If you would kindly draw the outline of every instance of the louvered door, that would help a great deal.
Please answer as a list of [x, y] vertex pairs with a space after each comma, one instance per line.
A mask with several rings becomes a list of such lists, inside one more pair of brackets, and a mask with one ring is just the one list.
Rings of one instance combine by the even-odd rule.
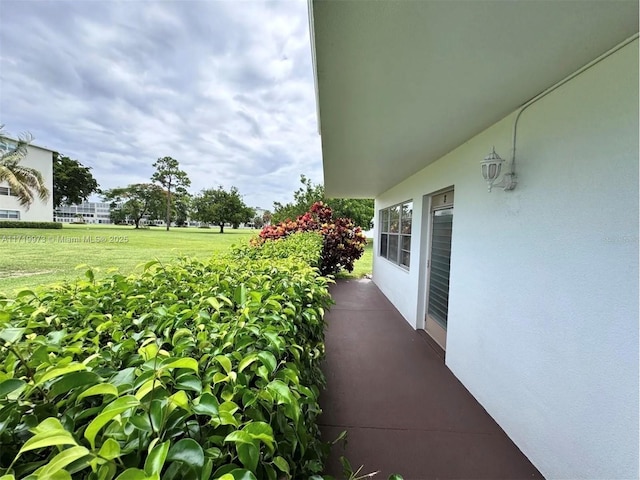
[[431, 224], [431, 248], [428, 267], [429, 277], [426, 328], [427, 332], [444, 348], [446, 348], [446, 335], [449, 299], [449, 285], [451, 250], [452, 229], [453, 225], [453, 191], [434, 196], [432, 201]]

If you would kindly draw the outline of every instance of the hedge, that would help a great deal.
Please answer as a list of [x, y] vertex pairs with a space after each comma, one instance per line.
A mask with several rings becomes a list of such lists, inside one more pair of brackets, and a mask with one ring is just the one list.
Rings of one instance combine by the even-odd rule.
[[40, 222], [22, 221], [0, 220], [0, 228], [22, 228], [45, 229], [62, 229], [62, 223], [50, 222]]
[[320, 473], [329, 447], [320, 441], [316, 417], [320, 412], [318, 397], [325, 380], [318, 364], [324, 356], [324, 309], [331, 303], [327, 280], [308, 262], [318, 264], [323, 239], [315, 234], [301, 234], [257, 248], [237, 248], [232, 253], [203, 262], [185, 258], [171, 264], [149, 262], [142, 273], [125, 277], [119, 274], [97, 281], [91, 269], [86, 271], [87, 280], [38, 291], [24, 290], [13, 299], [0, 299], [0, 479], [182, 479], [264, 479], [305, 478]]

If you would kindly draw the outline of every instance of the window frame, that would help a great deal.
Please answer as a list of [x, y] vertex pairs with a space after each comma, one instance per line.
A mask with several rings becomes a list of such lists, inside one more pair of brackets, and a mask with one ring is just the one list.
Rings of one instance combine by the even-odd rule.
[[378, 255], [390, 262], [406, 270], [410, 270], [411, 260], [411, 244], [413, 213], [413, 200], [409, 199], [404, 201], [379, 210], [378, 214], [379, 222], [379, 230], [378, 241], [379, 239]]
[[19, 210], [7, 209], [0, 209], [0, 219], [5, 220], [20, 220], [21, 218], [20, 212]]

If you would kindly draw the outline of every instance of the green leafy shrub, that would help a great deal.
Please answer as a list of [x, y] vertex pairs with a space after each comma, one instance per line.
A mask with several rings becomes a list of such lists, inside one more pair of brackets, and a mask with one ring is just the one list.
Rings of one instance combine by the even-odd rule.
[[316, 202], [311, 207], [309, 211], [295, 220], [288, 220], [275, 225], [268, 225], [263, 228], [254, 244], [260, 245], [269, 240], [278, 240], [298, 232], [317, 232], [323, 237], [323, 243], [319, 266], [320, 270], [323, 275], [335, 274], [343, 268], [352, 273], [355, 261], [363, 255], [366, 244], [366, 237], [359, 227], [355, 226], [352, 220], [347, 218], [333, 218], [332, 209], [321, 202]]
[[19, 221], [0, 220], [0, 228], [23, 228], [46, 229], [62, 229], [63, 224], [54, 222], [41, 222]]
[[[0, 298], [0, 472], [1, 478], [119, 480], [144, 479], [265, 479], [304, 478], [321, 472], [327, 446], [320, 442], [316, 418], [320, 411], [317, 398], [325, 380], [318, 365], [324, 354], [324, 310], [330, 303], [328, 283], [308, 262], [318, 264], [322, 240], [315, 235], [298, 235], [257, 248], [238, 248], [231, 254], [205, 262], [183, 259], [169, 266], [150, 261], [142, 274], [129, 276], [116, 275], [96, 282], [91, 270], [86, 271], [87, 281], [39, 291], [22, 291], [14, 299]], [[289, 255], [296, 250], [305, 260]]]

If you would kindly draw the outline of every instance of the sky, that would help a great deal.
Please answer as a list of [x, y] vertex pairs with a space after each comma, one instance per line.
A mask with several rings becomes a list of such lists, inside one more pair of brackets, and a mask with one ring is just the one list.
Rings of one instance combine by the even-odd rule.
[[190, 192], [195, 194], [205, 188], [237, 186], [247, 205], [273, 210], [273, 202], [291, 202], [302, 173], [316, 183], [322, 183], [321, 149], [317, 123], [306, 1], [156, 0], [86, 0], [82, 1], [0, 0], [0, 122], [12, 136], [29, 131], [34, 137], [33, 143], [59, 152], [88, 166], [103, 190], [148, 181], [154, 171], [152, 165], [159, 157], [170, 156], [177, 159], [192, 181]]

